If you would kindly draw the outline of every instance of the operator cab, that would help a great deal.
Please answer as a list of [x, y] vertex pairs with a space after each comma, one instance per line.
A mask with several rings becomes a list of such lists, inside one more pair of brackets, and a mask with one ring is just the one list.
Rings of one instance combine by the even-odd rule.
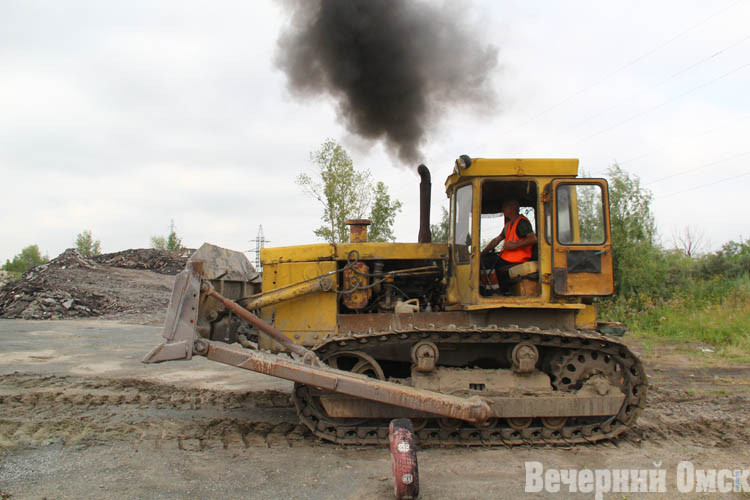
[[[578, 179], [578, 159], [488, 159], [463, 156], [457, 160], [453, 174], [446, 179], [446, 193], [451, 201], [451, 225], [449, 278], [446, 289], [446, 308], [472, 310], [499, 308], [556, 307], [611, 294], [613, 290], [611, 240], [608, 209], [609, 205], [606, 179]], [[509, 261], [518, 263], [501, 268], [499, 273], [483, 264], [481, 252], [504, 229], [503, 201], [517, 200], [520, 214], [527, 218], [537, 241], [532, 243], [529, 254], [513, 252]], [[502, 251], [502, 242], [494, 251]]]

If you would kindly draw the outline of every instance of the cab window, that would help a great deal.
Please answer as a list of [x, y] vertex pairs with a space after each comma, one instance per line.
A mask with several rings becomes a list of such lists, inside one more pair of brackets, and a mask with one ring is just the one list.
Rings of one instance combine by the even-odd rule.
[[560, 244], [571, 245], [601, 244], [605, 242], [605, 222], [602, 187], [597, 184], [571, 184], [560, 184], [556, 189], [557, 219], [557, 239]]
[[466, 264], [470, 262], [470, 257], [472, 238], [471, 234], [472, 220], [472, 185], [468, 184], [458, 188], [454, 200], [454, 209], [455, 219], [453, 235], [454, 235], [454, 244], [455, 260], [456, 264]]

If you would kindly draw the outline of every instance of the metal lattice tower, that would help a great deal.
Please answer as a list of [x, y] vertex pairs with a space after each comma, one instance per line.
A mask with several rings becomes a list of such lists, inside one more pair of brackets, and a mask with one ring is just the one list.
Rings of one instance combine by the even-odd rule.
[[[255, 243], [255, 250], [254, 248], [255, 255], [254, 264], [256, 271], [261, 272], [262, 270], [262, 266], [260, 256], [261, 249], [265, 248], [265, 243], [270, 242], [270, 240], [265, 239], [263, 231], [262, 224], [260, 224], [258, 230], [256, 237], [254, 241]], [[254, 240], [250, 240], [251, 242]]]

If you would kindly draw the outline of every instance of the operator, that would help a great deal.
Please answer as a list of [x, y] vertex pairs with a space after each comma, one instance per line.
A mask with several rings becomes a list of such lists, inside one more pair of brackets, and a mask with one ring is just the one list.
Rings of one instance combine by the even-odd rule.
[[[510, 284], [510, 278], [507, 270], [514, 265], [531, 260], [532, 256], [533, 245], [537, 243], [537, 238], [528, 219], [519, 213], [519, 202], [514, 199], [506, 199], [501, 206], [505, 221], [504, 227], [500, 234], [491, 240], [482, 251], [481, 258], [481, 269], [495, 269], [501, 293], [508, 293]], [[505, 239], [502, 252], [494, 252], [495, 247]]]

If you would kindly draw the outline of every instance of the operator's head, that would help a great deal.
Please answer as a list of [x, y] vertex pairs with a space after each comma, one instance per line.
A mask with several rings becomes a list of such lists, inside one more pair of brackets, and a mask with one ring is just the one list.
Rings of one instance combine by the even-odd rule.
[[502, 204], [502, 211], [505, 218], [507, 220], [515, 218], [519, 213], [519, 204], [518, 200], [514, 199], [505, 199]]

